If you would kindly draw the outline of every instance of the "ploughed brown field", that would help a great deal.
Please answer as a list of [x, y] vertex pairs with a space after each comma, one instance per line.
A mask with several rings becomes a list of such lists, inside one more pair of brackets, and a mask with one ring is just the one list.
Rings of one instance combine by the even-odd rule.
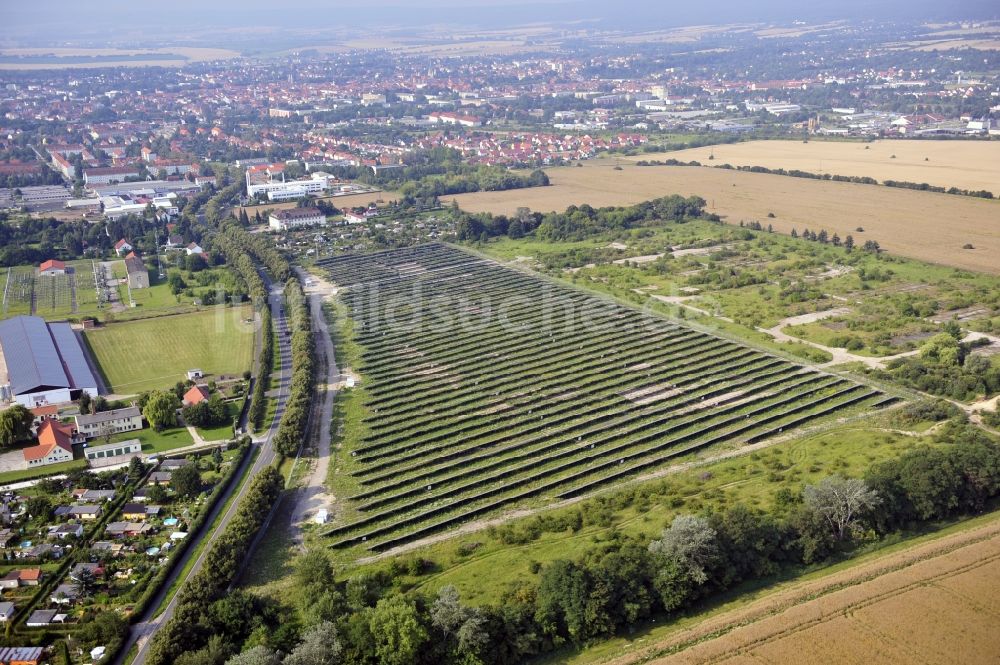
[[990, 524], [907, 549], [761, 599], [744, 608], [715, 616], [613, 661], [617, 665], [637, 663], [675, 664], [800, 663], [855, 663], [859, 665], [924, 663], [974, 665], [996, 663], [1000, 648], [1000, 521], [992, 520]]
[[835, 141], [800, 141], [775, 140], [748, 142], [689, 149], [670, 153], [644, 155], [630, 159], [697, 161], [712, 166], [727, 163], [736, 166], [760, 166], [772, 169], [800, 170], [812, 173], [851, 176], [867, 176], [881, 181], [888, 180], [905, 181], [972, 190], [986, 190], [1000, 196], [1000, 141], [979, 141], [885, 140], [868, 143]]
[[[859, 245], [872, 238], [884, 249], [895, 254], [966, 269], [1000, 274], [1000, 201], [879, 186], [815, 180], [704, 167], [639, 167], [628, 161], [611, 158], [584, 162], [582, 167], [561, 167], [547, 170], [552, 185], [548, 187], [465, 194], [453, 197], [465, 211], [513, 214], [520, 205], [539, 212], [561, 211], [571, 205], [588, 204], [595, 206], [629, 205], [670, 194], [703, 196], [709, 211], [720, 215], [727, 222], [758, 221], [786, 234], [794, 229], [826, 230], [843, 238], [850, 233]], [[962, 249], [968, 243], [975, 249]]]

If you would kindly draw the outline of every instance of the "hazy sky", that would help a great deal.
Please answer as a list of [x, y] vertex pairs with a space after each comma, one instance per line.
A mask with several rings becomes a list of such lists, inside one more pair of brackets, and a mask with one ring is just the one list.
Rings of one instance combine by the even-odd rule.
[[649, 29], [704, 23], [810, 20], [901, 16], [911, 18], [984, 18], [1000, 16], [1000, 5], [994, 0], [838, 0], [832, 3], [821, 0], [713, 0], [706, 2], [667, 0], [453, 0], [292, 0], [287, 3], [276, 0], [15, 0], [0, 0], [0, 14], [6, 29], [0, 42], [28, 34], [43, 34], [50, 40], [71, 39], [80, 34], [114, 36], [119, 29], [140, 28], [151, 39], [183, 39], [186, 33], [212, 29], [221, 30], [254, 26], [294, 28], [339, 28], [394, 27], [445, 23], [481, 27], [506, 27], [523, 23], [586, 20], [611, 28], [626, 27]]

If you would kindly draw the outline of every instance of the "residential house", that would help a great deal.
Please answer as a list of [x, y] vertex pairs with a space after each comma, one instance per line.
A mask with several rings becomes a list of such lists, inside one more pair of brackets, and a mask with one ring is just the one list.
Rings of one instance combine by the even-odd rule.
[[136, 406], [129, 407], [92, 414], [78, 415], [74, 417], [77, 432], [88, 439], [105, 435], [139, 430], [143, 429], [143, 419], [140, 409]]
[[7, 589], [11, 589], [26, 586], [38, 586], [41, 582], [44, 576], [43, 572], [38, 568], [25, 568], [27, 569], [14, 570], [9, 572], [2, 578], [0, 578], [0, 588]]
[[78, 588], [75, 584], [65, 583], [57, 586], [50, 596], [50, 601], [55, 604], [60, 605], [70, 605], [79, 599], [80, 594]]
[[30, 628], [33, 627], [45, 627], [55, 623], [64, 623], [66, 615], [53, 610], [35, 610], [28, 618], [25, 625]]
[[61, 424], [54, 420], [48, 420], [39, 427], [37, 445], [25, 448], [21, 451], [25, 461], [25, 468], [33, 468], [46, 465], [72, 461], [73, 457], [73, 450], [72, 446], [73, 430], [69, 426]]
[[59, 410], [59, 405], [50, 404], [35, 407], [30, 409], [34, 417], [34, 420], [32, 426], [32, 430], [37, 436], [37, 428], [47, 420], [52, 419], [58, 420]]
[[149, 475], [148, 482], [149, 485], [169, 485], [171, 482], [172, 472], [156, 471]]
[[191, 464], [190, 460], [183, 458], [170, 458], [162, 460], [159, 466], [159, 471], [171, 471]]
[[123, 537], [132, 537], [152, 531], [152, 526], [141, 522], [111, 522], [106, 526], [105, 533], [110, 536], [118, 538]]
[[117, 256], [122, 256], [127, 254], [133, 251], [133, 247], [126, 239], [121, 239], [115, 243], [114, 248]]
[[90, 521], [95, 520], [102, 515], [102, 509], [99, 505], [89, 504], [84, 505], [78, 505], [60, 506], [56, 508], [54, 512], [57, 517], [64, 517], [70, 519], [76, 519], [86, 521]]
[[192, 242], [187, 245], [186, 250], [186, 255], [191, 255], [195, 254], [200, 255], [204, 254], [203, 248], [195, 242]]
[[182, 400], [183, 406], [193, 406], [208, 400], [210, 396], [207, 386], [195, 385], [188, 390], [184, 395]]
[[6, 623], [11, 620], [15, 613], [15, 607], [13, 602], [0, 602], [0, 622]]
[[88, 573], [94, 579], [99, 579], [103, 577], [105, 573], [104, 567], [97, 563], [87, 562], [82, 562], [75, 565], [71, 570], [69, 574], [69, 579], [78, 582]]
[[8, 549], [12, 543], [15, 543], [19, 540], [18, 535], [8, 528], [0, 529], [0, 549]]
[[59, 539], [64, 539], [71, 536], [75, 538], [82, 538], [85, 532], [85, 530], [82, 524], [77, 522], [78, 523], [68, 523], [49, 528], [49, 537], [53, 537]]
[[113, 557], [117, 557], [121, 555], [126, 547], [123, 544], [110, 541], [97, 541], [91, 546], [91, 552], [106, 553]]
[[183, 237], [179, 235], [169, 235], [165, 245], [166, 249], [176, 249], [182, 247], [184, 243]]
[[113, 501], [116, 495], [115, 490], [104, 490], [79, 488], [74, 490], [72, 494], [77, 501], [85, 502], [108, 501]]
[[147, 506], [141, 503], [125, 503], [122, 508], [122, 519], [129, 521], [141, 521], [147, 519]]

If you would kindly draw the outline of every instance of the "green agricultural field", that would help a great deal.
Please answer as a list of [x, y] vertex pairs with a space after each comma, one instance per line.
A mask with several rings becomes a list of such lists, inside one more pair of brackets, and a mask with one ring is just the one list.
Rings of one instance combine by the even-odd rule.
[[252, 314], [250, 308], [219, 308], [200, 312], [125, 322], [116, 322], [86, 333], [85, 338], [111, 391], [117, 394], [134, 394], [145, 390], [169, 387], [186, 378], [187, 369], [200, 368], [208, 375], [239, 375], [251, 367], [254, 341], [253, 327], [242, 322]]
[[896, 398], [864, 384], [820, 372], [701, 330], [560, 284], [446, 245], [426, 245], [376, 254], [339, 257], [318, 262], [341, 290], [341, 304], [350, 318], [364, 387], [342, 404], [344, 416], [352, 419], [339, 479], [332, 489], [344, 500], [337, 523], [324, 531], [322, 540], [347, 558], [390, 549], [477, 520], [519, 508], [537, 507], [607, 489], [709, 450], [727, 450], [892, 403]]

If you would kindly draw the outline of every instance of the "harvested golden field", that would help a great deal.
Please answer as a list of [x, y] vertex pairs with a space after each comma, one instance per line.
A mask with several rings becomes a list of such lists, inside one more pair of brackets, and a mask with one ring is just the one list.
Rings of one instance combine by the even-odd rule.
[[997, 606], [1000, 589], [1000, 520], [993, 518], [984, 525], [927, 542], [812, 581], [795, 584], [790, 589], [766, 596], [740, 609], [726, 612], [674, 632], [671, 636], [611, 661], [617, 665], [644, 663], [672, 665], [759, 663], [883, 663], [892, 664], [925, 663], [967, 665], [996, 663], [1000, 647]]
[[[1000, 274], [1000, 201], [859, 184], [822, 181], [703, 167], [639, 167], [623, 161], [619, 171], [611, 159], [584, 162], [584, 166], [549, 169], [550, 187], [466, 194], [453, 197], [465, 211], [513, 214], [520, 205], [545, 213], [584, 203], [595, 206], [628, 205], [670, 194], [699, 195], [706, 199], [709, 211], [720, 215], [728, 223], [757, 220], [782, 232], [826, 229], [830, 234], [853, 235], [858, 245], [871, 238], [891, 253], [972, 270]], [[969, 242], [975, 249], [962, 249]]]
[[973, 190], [988, 190], [1000, 196], [1000, 141], [957, 141], [901, 140], [876, 141], [871, 143], [816, 141], [756, 141], [691, 149], [665, 154], [653, 154], [630, 158], [630, 161], [676, 159], [683, 161], [698, 161], [706, 165], [760, 166], [773, 169], [799, 170], [813, 173], [849, 176], [867, 176], [881, 181], [888, 180], [906, 181]]

